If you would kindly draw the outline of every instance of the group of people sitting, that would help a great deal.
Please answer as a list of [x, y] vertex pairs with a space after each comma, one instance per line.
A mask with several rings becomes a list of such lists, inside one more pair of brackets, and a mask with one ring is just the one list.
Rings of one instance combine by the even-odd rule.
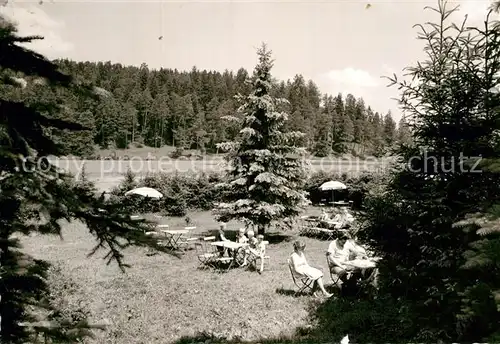
[[[250, 257], [256, 257], [260, 258], [261, 263], [258, 272], [262, 273], [264, 266], [264, 260], [263, 258], [265, 255], [266, 246], [264, 242], [264, 236], [260, 234], [256, 236], [253, 230], [245, 230], [245, 228], [240, 228], [236, 238], [236, 242], [242, 244], [249, 244], [242, 249], [243, 257], [243, 262], [242, 266], [247, 266]], [[218, 233], [217, 238], [218, 241], [230, 241], [225, 235], [226, 225], [221, 223]], [[227, 253], [227, 249], [219, 248], [220, 255]], [[236, 251], [233, 251], [228, 254], [235, 256], [236, 255]], [[256, 261], [253, 258], [252, 261]]]
[[[332, 218], [324, 209], [319, 219], [320, 223], [324, 225], [329, 228], [333, 228], [338, 229], [348, 227], [352, 224], [355, 220], [353, 216], [345, 206]], [[330, 223], [335, 223], [331, 225]]]
[[[336, 286], [341, 290], [346, 283], [351, 279], [355, 280], [362, 278], [370, 282], [376, 289], [377, 285], [378, 271], [376, 268], [358, 268], [348, 263], [354, 259], [368, 259], [366, 250], [352, 239], [343, 236], [331, 242], [326, 253], [329, 267], [332, 276], [336, 276], [335, 281]], [[295, 241], [293, 245], [294, 251], [291, 257], [291, 268], [299, 275], [305, 276], [314, 281], [313, 292], [318, 297], [317, 291], [318, 287], [325, 297], [329, 297], [332, 295], [325, 290], [323, 280], [323, 271], [309, 265], [304, 253], [306, 245], [301, 241]]]

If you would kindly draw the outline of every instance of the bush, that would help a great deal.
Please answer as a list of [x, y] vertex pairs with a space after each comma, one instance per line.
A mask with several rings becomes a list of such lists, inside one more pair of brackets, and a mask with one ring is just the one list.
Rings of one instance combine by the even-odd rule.
[[184, 155], [184, 149], [181, 147], [176, 147], [174, 151], [169, 154], [169, 157], [173, 159], [177, 159]]
[[[161, 212], [171, 216], [185, 216], [188, 210], [210, 210], [223, 199], [222, 191], [215, 186], [223, 180], [223, 175], [219, 173], [198, 174], [192, 173], [151, 173], [142, 178], [138, 178], [131, 171], [127, 171], [121, 184], [111, 191], [113, 199], [121, 202], [123, 206], [134, 212]], [[372, 190], [378, 190], [385, 182], [385, 176], [373, 174], [365, 174], [355, 177], [349, 177], [345, 174], [341, 175], [319, 172], [310, 176], [306, 183], [305, 187], [313, 204], [318, 204], [326, 194], [318, 189], [321, 184], [330, 180], [338, 180], [343, 182], [348, 186], [348, 190], [336, 192], [335, 199], [348, 199], [353, 201], [356, 208], [361, 208], [365, 198]], [[134, 188], [142, 186], [151, 187], [161, 192], [165, 196], [159, 201], [146, 199], [139, 197], [124, 197], [125, 192]]]
[[[124, 205], [136, 212], [163, 212], [167, 215], [174, 216], [185, 216], [188, 210], [209, 210], [213, 208], [215, 203], [220, 201], [220, 194], [215, 185], [222, 181], [222, 176], [216, 173], [206, 174], [152, 173], [139, 180], [130, 172], [126, 173], [124, 181], [111, 192], [114, 197], [120, 199]], [[148, 200], [138, 197], [124, 197], [125, 192], [133, 188], [142, 186], [151, 187], [161, 192], [164, 196], [160, 201]]]

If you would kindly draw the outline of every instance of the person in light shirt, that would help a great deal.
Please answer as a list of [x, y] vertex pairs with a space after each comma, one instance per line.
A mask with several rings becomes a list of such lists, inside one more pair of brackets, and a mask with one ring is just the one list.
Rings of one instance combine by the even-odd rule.
[[243, 244], [248, 242], [248, 239], [245, 234], [245, 230], [244, 228], [240, 228], [238, 234], [237, 238], [237, 242]]
[[339, 278], [336, 283], [340, 289], [350, 276], [350, 275], [354, 273], [356, 268], [348, 263], [350, 260], [358, 258], [366, 258], [366, 251], [360, 246], [353, 241], [344, 236], [340, 238], [333, 240], [330, 244], [327, 251], [327, 260], [329, 265], [330, 271], [338, 276]]
[[343, 207], [341, 211], [342, 222], [346, 225], [349, 225], [353, 223], [355, 219], [354, 218], [350, 213], [347, 207]]

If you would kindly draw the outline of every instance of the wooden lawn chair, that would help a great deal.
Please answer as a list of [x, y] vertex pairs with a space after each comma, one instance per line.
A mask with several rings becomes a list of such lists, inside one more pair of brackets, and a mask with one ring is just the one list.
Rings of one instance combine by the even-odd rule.
[[169, 227], [169, 225], [165, 224], [160, 224], [162, 225], [157, 225], [155, 226], [153, 231], [147, 231], [145, 234], [149, 236], [160, 236], [165, 235], [160, 231], [163, 230], [167, 230]]
[[295, 296], [305, 292], [305, 291], [310, 289], [312, 293], [314, 280], [313, 280], [306, 276], [299, 274], [294, 271], [293, 265], [290, 258], [287, 261], [293, 281], [296, 286], [299, 289], [295, 292]]
[[[219, 272], [223, 272], [224, 270], [224, 266], [226, 266], [226, 271], [230, 269], [235, 261], [234, 257], [224, 256], [228, 252], [226, 248], [222, 251], [219, 250], [218, 247], [214, 246], [211, 245], [211, 251], [216, 257], [214, 263], [215, 267]], [[212, 237], [208, 237], [210, 242], [211, 241], [215, 241], [216, 237], [214, 236], [210, 236]]]

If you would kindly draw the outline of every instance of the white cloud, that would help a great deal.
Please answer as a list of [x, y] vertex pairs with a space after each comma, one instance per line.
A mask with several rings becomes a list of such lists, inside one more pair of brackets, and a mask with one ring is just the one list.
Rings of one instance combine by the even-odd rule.
[[337, 84], [349, 87], [351, 86], [356, 88], [359, 87], [374, 87], [379, 86], [379, 81], [375, 78], [370, 75], [370, 73], [360, 69], [355, 69], [350, 67], [339, 70], [332, 70], [326, 73], [326, 77], [331, 81]]
[[399, 71], [384, 63], [380, 68], [380, 74], [373, 75], [364, 70], [351, 67], [336, 70], [332, 70], [314, 79], [323, 92], [333, 95], [341, 93], [345, 96], [350, 93], [357, 98], [363, 98], [366, 105], [371, 107], [375, 111], [385, 114], [390, 109], [392, 112], [397, 122], [400, 117], [397, 103], [390, 98], [398, 97], [399, 93], [395, 87], [389, 88], [387, 86], [390, 81], [380, 78], [379, 75], [391, 76], [394, 71], [399, 75]]
[[[458, 22], [462, 22], [467, 13], [467, 22], [471, 25], [482, 25], [485, 19], [491, 5], [492, 1], [490, 0], [463, 0], [456, 3], [452, 3], [452, 5], [459, 5], [459, 11], [454, 14], [454, 16]], [[498, 19], [498, 14], [494, 13], [489, 17], [492, 19]]]
[[10, 2], [4, 6], [0, 6], [0, 15], [3, 15], [16, 24], [19, 36], [26, 36], [35, 35], [44, 37], [44, 40], [36, 40], [31, 43], [24, 45], [27, 47], [40, 53], [53, 56], [59, 53], [64, 53], [73, 49], [73, 44], [64, 40], [59, 33], [64, 27], [64, 23], [56, 21], [48, 16], [46, 12], [39, 7], [32, 5], [24, 6]]

